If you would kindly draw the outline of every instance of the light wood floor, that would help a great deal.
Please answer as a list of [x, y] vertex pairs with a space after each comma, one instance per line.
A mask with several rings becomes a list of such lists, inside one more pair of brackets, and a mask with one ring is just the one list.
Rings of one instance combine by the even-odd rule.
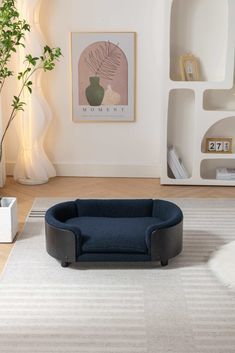
[[[87, 178], [65, 177], [57, 177], [52, 179], [46, 184], [38, 186], [26, 186], [16, 183], [12, 178], [8, 178], [5, 186], [1, 190], [1, 196], [12, 196], [17, 197], [19, 226], [20, 231], [22, 230], [26, 217], [31, 207], [33, 202], [36, 197], [57, 197], [100, 198], [104, 197], [109, 198], [159, 198], [163, 197], [167, 198], [182, 197], [186, 198], [193, 197], [202, 198], [200, 197], [211, 198], [235, 198], [235, 187], [229, 187], [185, 186], [161, 186], [158, 179], [144, 179], [122, 178]], [[0, 244], [0, 272], [2, 271], [13, 245], [11, 244]]]

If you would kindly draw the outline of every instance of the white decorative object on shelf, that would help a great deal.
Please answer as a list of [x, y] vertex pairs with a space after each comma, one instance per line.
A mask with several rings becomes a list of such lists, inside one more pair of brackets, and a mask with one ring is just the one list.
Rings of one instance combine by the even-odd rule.
[[[21, 183], [34, 185], [47, 182], [49, 178], [54, 177], [56, 174], [55, 168], [49, 160], [44, 150], [43, 145], [44, 137], [52, 117], [50, 109], [43, 95], [41, 88], [41, 72], [39, 71], [32, 77], [33, 85], [33, 92], [31, 96], [28, 92], [26, 92], [23, 99], [26, 103], [26, 107], [19, 121], [19, 130], [20, 148], [14, 172], [14, 179]], [[24, 62], [25, 54], [29, 52], [34, 56], [40, 56], [45, 45], [40, 28], [39, 21], [39, 13], [41, 2], [41, 0], [21, 0], [18, 5], [20, 14], [31, 24], [31, 31], [26, 37], [26, 47], [21, 49], [21, 58], [20, 62]]]
[[9, 243], [13, 242], [18, 230], [17, 208], [17, 202], [16, 198], [7, 197], [3, 197], [1, 200], [0, 215], [0, 243]]
[[[205, 157], [205, 141], [207, 137], [214, 136], [228, 136], [235, 140], [235, 133], [233, 121], [235, 121], [235, 110], [214, 108], [216, 104], [207, 104], [206, 99], [211, 99], [211, 93], [214, 89], [217, 95], [221, 93], [220, 105], [223, 98], [223, 92], [229, 91], [234, 85], [235, 21], [234, 23], [235, 1], [231, 0], [177, 0], [165, 0], [165, 30], [166, 38], [164, 51], [166, 55], [165, 61], [165, 98], [164, 105], [165, 109], [163, 122], [162, 149], [161, 184], [193, 185], [235, 185], [235, 180], [216, 179], [216, 169], [222, 166], [229, 168], [234, 168], [234, 153], [212, 153]], [[199, 81], [181, 81], [180, 68], [180, 56], [188, 52], [193, 52], [200, 60], [201, 76]], [[175, 178], [169, 175], [167, 146], [177, 146], [190, 177], [185, 179]], [[219, 135], [216, 129], [220, 123]], [[206, 51], [205, 47], [210, 47], [210, 51]], [[208, 98], [207, 91], [211, 91]], [[185, 13], [182, 19], [181, 13]], [[210, 13], [209, 17], [204, 13]], [[210, 131], [210, 135], [206, 133]]]
[[184, 179], [189, 178], [189, 175], [183, 164], [181, 159], [178, 155], [177, 151], [176, 151], [175, 147], [171, 146], [169, 147], [168, 148], [168, 164], [173, 174], [176, 179]]

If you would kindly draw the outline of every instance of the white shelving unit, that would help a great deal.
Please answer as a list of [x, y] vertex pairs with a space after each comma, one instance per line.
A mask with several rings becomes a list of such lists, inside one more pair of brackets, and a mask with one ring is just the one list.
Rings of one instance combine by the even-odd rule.
[[[221, 167], [235, 168], [235, 101], [234, 70], [235, 59], [234, 55], [235, 49], [235, 23], [234, 19], [235, 7], [235, 0], [165, 0], [166, 12], [166, 45], [165, 50], [166, 54], [165, 87], [166, 92], [164, 105], [165, 111], [163, 122], [161, 184], [192, 185], [235, 185], [235, 181], [216, 180], [216, 168]], [[179, 57], [187, 53], [191, 53], [200, 59], [200, 81], [180, 81], [180, 74]], [[167, 163], [167, 148], [171, 145], [175, 146], [190, 177], [186, 179], [175, 179], [169, 171]], [[233, 137], [233, 154], [219, 154], [205, 153], [205, 141], [207, 137]]]

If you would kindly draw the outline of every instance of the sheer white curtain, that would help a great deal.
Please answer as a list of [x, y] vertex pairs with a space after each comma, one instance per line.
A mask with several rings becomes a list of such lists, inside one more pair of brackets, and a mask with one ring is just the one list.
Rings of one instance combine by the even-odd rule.
[[[6, 177], [5, 167], [5, 163], [4, 152], [3, 153], [2, 160], [0, 164], [0, 187], [4, 186]], [[0, 136], [2, 136], [3, 128], [3, 112], [2, 103], [2, 99], [0, 96]]]
[[[5, 165], [4, 154], [3, 152], [2, 162], [0, 164], [0, 187], [4, 186], [6, 177], [5, 169]], [[0, 95], [0, 136], [2, 136], [3, 126], [3, 113], [2, 102], [2, 98]], [[2, 4], [2, 0], [0, 0], [0, 7]]]
[[[19, 120], [18, 133], [20, 142], [20, 146], [17, 160], [14, 172], [14, 177], [18, 182], [26, 184], [39, 184], [47, 182], [50, 177], [54, 177], [56, 174], [55, 169], [45, 153], [43, 145], [45, 134], [52, 118], [50, 109], [42, 93], [40, 82], [41, 73], [36, 73], [32, 80], [33, 82], [33, 91], [32, 95], [26, 93], [23, 99], [26, 103], [25, 110], [21, 115]], [[39, 13], [41, 0], [22, 0], [18, 2], [19, 11], [22, 17], [30, 23], [31, 29], [30, 33], [26, 36], [26, 47], [21, 49], [20, 56], [20, 62], [22, 65], [26, 53], [30, 53], [34, 56], [40, 56], [41, 53], [44, 46], [44, 42], [39, 23]]]

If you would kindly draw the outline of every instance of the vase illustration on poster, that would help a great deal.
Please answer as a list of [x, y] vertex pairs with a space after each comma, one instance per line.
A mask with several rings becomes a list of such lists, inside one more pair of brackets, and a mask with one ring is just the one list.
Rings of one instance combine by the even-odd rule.
[[110, 85], [108, 85], [104, 95], [104, 98], [102, 104], [105, 105], [119, 105], [121, 97], [117, 92], [113, 91], [112, 86]]
[[[99, 41], [91, 44], [85, 49], [80, 58], [79, 63], [79, 73], [83, 72], [82, 78], [79, 82], [80, 90], [80, 95], [79, 100], [83, 105], [98, 106], [105, 105], [109, 106], [116, 105], [128, 105], [128, 68], [126, 56], [119, 46], [119, 43], [115, 44], [110, 41]], [[126, 87], [123, 89], [123, 84]]]
[[104, 96], [104, 89], [100, 84], [100, 77], [96, 76], [94, 77], [90, 77], [89, 80], [90, 80], [90, 84], [86, 89], [85, 94], [86, 92], [86, 96], [88, 103], [92, 106], [100, 106], [103, 100]]

